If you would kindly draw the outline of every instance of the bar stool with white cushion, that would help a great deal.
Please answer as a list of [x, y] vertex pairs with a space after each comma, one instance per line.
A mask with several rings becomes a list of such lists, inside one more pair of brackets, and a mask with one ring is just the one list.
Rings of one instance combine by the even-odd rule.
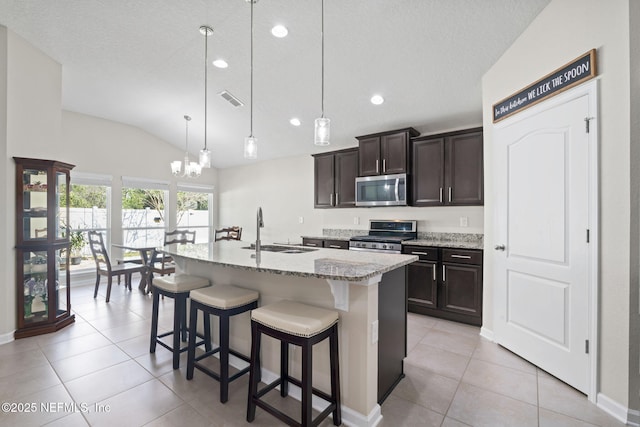
[[[252, 310], [251, 316], [252, 339], [247, 421], [252, 422], [255, 418], [256, 405], [287, 424], [293, 426], [306, 426], [317, 425], [332, 412], [334, 425], [341, 425], [338, 343], [338, 321], [339, 317], [337, 312], [292, 301], [281, 301]], [[258, 391], [260, 376], [259, 358], [261, 334], [265, 334], [281, 341], [281, 357], [280, 378]], [[330, 338], [330, 369], [331, 395], [312, 387], [312, 355], [313, 345]], [[285, 398], [288, 394], [288, 383], [293, 383], [301, 388], [302, 395], [301, 422], [297, 421], [260, 399], [260, 398], [280, 384], [280, 395]], [[288, 347], [290, 343], [302, 347], [302, 377], [300, 381], [288, 375]], [[329, 406], [314, 419], [312, 417], [312, 394], [314, 394], [329, 402]]]
[[[249, 372], [249, 366], [236, 372], [233, 376], [229, 377], [229, 353], [245, 361], [250, 362], [248, 357], [229, 347], [229, 322], [231, 317], [248, 311], [257, 308], [259, 292], [234, 286], [222, 285], [216, 285], [192, 291], [190, 295], [191, 305], [190, 305], [188, 358], [186, 379], [191, 380], [194, 375], [194, 367], [220, 382], [220, 402], [225, 403], [228, 399], [228, 389], [229, 383]], [[198, 311], [203, 311], [205, 325], [212, 314], [219, 317], [219, 346], [215, 349], [208, 349], [203, 355], [195, 356], [196, 344], [196, 330]], [[204, 365], [200, 361], [216, 354], [220, 353], [220, 372], [216, 373]], [[211, 342], [210, 337], [210, 328], [205, 327], [204, 336], [205, 341]]]
[[[209, 280], [205, 278], [184, 274], [160, 277], [153, 278], [151, 287], [153, 295], [153, 303], [150, 348], [150, 353], [155, 353], [157, 343], [173, 352], [173, 369], [179, 369], [179, 358], [181, 353], [187, 350], [187, 346], [181, 347], [180, 341], [187, 342], [186, 301], [191, 291], [197, 289], [210, 286]], [[173, 330], [162, 334], [158, 335], [158, 321], [159, 299], [160, 295], [166, 296], [174, 299], [174, 309]], [[171, 347], [159, 339], [169, 335], [173, 335], [173, 341]], [[206, 350], [210, 350], [211, 346], [210, 341], [205, 340], [197, 344], [200, 345], [205, 344]], [[205, 326], [208, 326], [208, 320]]]

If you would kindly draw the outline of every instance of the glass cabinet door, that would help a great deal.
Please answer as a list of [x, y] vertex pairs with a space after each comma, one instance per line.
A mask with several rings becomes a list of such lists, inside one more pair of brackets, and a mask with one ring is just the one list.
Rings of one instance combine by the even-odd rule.
[[47, 240], [47, 215], [48, 211], [47, 184], [47, 170], [37, 169], [24, 169], [23, 174], [23, 235], [25, 240], [32, 240], [36, 239], [43, 240]]
[[47, 288], [48, 282], [48, 251], [23, 251], [23, 258], [24, 270], [23, 293], [24, 297], [23, 302], [23, 316], [25, 324], [40, 322], [48, 319], [48, 292]]
[[69, 310], [68, 303], [69, 300], [68, 291], [69, 293], [67, 273], [68, 275], [68, 258], [61, 256], [63, 252], [66, 252], [66, 249], [60, 249], [55, 251], [56, 258], [54, 275], [55, 281], [49, 289], [55, 299], [55, 304], [52, 306], [56, 307], [56, 316], [67, 315]]
[[66, 225], [68, 221], [67, 214], [68, 201], [66, 196], [67, 194], [67, 180], [68, 174], [63, 172], [56, 171], [55, 176], [56, 174], [55, 211], [56, 240], [65, 238], [67, 231]]

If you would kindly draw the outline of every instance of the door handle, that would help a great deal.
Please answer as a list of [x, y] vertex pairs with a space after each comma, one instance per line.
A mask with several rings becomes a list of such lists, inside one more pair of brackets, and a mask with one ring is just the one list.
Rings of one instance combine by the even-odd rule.
[[506, 248], [504, 244], [499, 244], [501, 245], [496, 245], [494, 248], [495, 250], [504, 251]]
[[437, 278], [436, 277], [436, 264], [432, 264], [433, 281], [436, 282]]
[[376, 160], [376, 174], [379, 173], [379, 160]]
[[383, 159], [383, 167], [382, 171], [385, 172], [386, 172], [386, 159]]
[[443, 284], [446, 284], [446, 272], [444, 264], [442, 267], [442, 278]]

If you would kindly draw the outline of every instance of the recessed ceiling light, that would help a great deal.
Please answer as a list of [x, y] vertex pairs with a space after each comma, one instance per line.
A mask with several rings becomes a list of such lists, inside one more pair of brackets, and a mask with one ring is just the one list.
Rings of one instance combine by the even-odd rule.
[[217, 59], [212, 62], [213, 65], [218, 68], [226, 68], [228, 67], [228, 63], [225, 60], [221, 59]]
[[272, 35], [278, 38], [282, 38], [287, 36], [288, 32], [287, 28], [282, 25], [275, 25], [271, 30]]
[[383, 103], [384, 102], [384, 98], [380, 95], [373, 95], [370, 100], [372, 104], [377, 105], [379, 105]]
[[291, 118], [290, 121], [291, 125], [296, 126], [300, 126], [301, 124], [300, 120], [297, 118]]

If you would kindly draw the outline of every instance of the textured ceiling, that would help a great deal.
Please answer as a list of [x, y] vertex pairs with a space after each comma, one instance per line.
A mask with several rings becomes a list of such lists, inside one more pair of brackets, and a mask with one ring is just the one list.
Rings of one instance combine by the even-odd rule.
[[[355, 136], [410, 126], [427, 133], [481, 123], [481, 77], [550, 0], [325, 0], [325, 116], [332, 120], [332, 145], [321, 149], [313, 145], [313, 120], [320, 116], [321, 104], [321, 0], [259, 0], [254, 6], [254, 134], [259, 140], [259, 160], [355, 146]], [[190, 151], [195, 154], [204, 144], [204, 39], [198, 30], [203, 23], [215, 29], [208, 41], [209, 61], [222, 57], [230, 64], [226, 70], [208, 66], [208, 143], [216, 168], [250, 163], [242, 155], [244, 137], [249, 134], [250, 67], [250, 5], [244, 0], [0, 0], [0, 22], [63, 65], [63, 108], [136, 126], [184, 150], [184, 114], [190, 114]], [[246, 104], [236, 109], [216, 94], [226, 89]], [[289, 28], [289, 35], [281, 40], [272, 36], [269, 29], [277, 23]], [[368, 100], [375, 92], [385, 96], [385, 104], [375, 107]], [[288, 121], [297, 116], [303, 124], [294, 128]]]

